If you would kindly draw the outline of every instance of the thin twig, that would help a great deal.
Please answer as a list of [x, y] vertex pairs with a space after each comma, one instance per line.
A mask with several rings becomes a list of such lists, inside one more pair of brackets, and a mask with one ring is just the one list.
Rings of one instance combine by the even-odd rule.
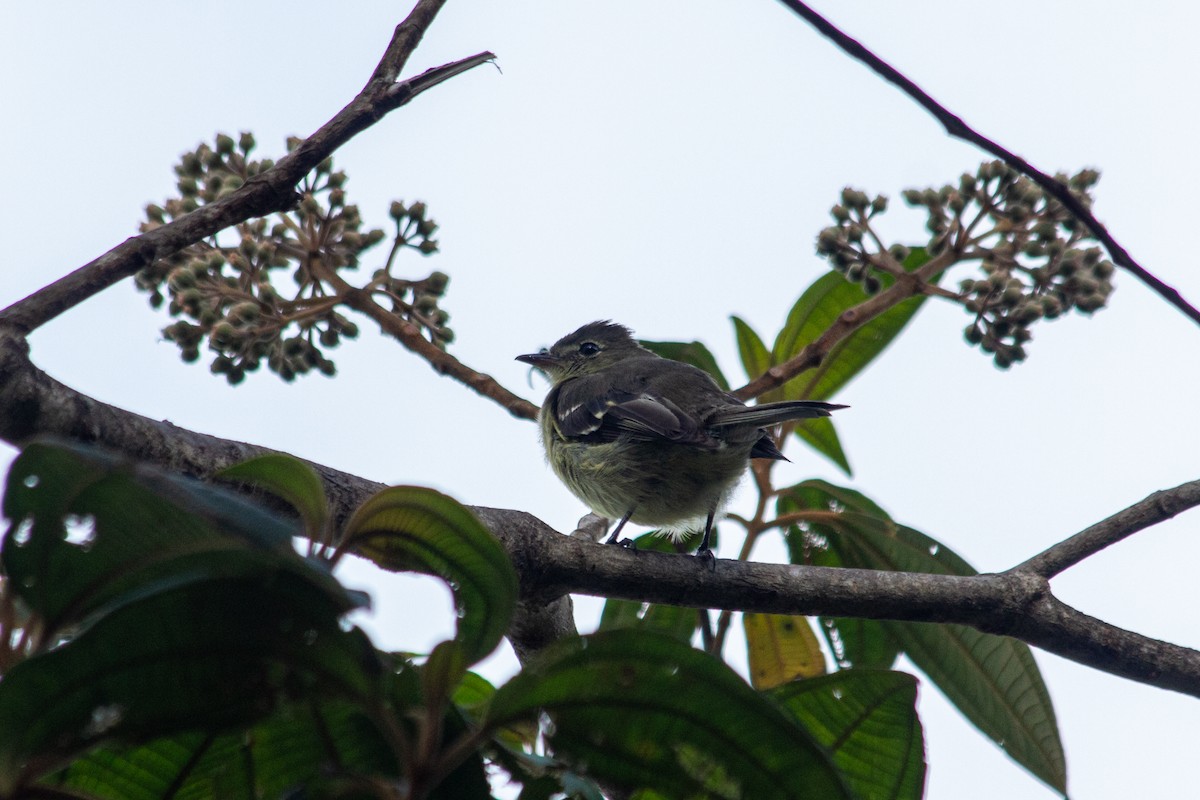
[[418, 327], [379, 305], [367, 292], [355, 289], [335, 275], [330, 275], [333, 285], [338, 289], [347, 305], [371, 318], [387, 333], [394, 337], [405, 347], [429, 363], [436, 372], [453, 378], [482, 396], [495, 402], [507, 410], [515, 417], [532, 420], [537, 418], [538, 407], [529, 401], [511, 392], [490, 375], [476, 371], [433, 343], [423, 335]]
[[900, 72], [799, 0], [780, 0], [785, 6], [804, 19], [847, 54], [865, 64], [886, 80], [899, 88], [936, 118], [949, 135], [966, 141], [1001, 159], [1039, 185], [1089, 228], [1093, 234], [1105, 247], [1116, 264], [1127, 270], [1195, 322], [1200, 324], [1200, 310], [1186, 302], [1179, 292], [1143, 268], [1064, 184], [1033, 166], [1023, 158], [977, 132]]

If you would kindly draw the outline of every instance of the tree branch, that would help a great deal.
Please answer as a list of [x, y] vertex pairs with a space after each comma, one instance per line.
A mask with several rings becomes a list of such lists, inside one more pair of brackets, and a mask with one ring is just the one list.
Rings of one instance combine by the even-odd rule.
[[439, 67], [400, 83], [380, 83], [379, 77], [403, 66], [444, 0], [422, 0], [398, 29], [373, 79], [346, 107], [271, 168], [254, 177], [237, 190], [163, 226], [131, 238], [91, 262], [1, 311], [0, 325], [26, 334], [76, 305], [152, 263], [246, 219], [265, 216], [289, 208], [296, 203], [295, 185], [309, 172], [350, 139], [436, 84], [494, 58], [491, 53], [482, 53]]
[[1169, 519], [1184, 511], [1200, 504], [1200, 481], [1192, 481], [1168, 490], [1162, 490], [1057, 544], [1009, 571], [1034, 574], [1049, 579], [1109, 546], [1141, 530]]
[[398, 340], [402, 345], [428, 362], [437, 373], [454, 378], [482, 396], [495, 402], [510, 412], [515, 417], [532, 420], [537, 418], [538, 407], [529, 401], [513, 393], [491, 376], [473, 369], [425, 338], [418, 327], [383, 308], [367, 292], [355, 289], [334, 272], [326, 278], [345, 299], [347, 305], [372, 319], [386, 332]]
[[944, 107], [907, 77], [799, 0], [780, 0], [785, 6], [804, 19], [844, 52], [863, 63], [886, 80], [899, 88], [936, 118], [950, 136], [962, 139], [1001, 159], [1039, 185], [1089, 228], [1097, 240], [1103, 243], [1115, 263], [1131, 273], [1196, 323], [1200, 324], [1200, 311], [1185, 301], [1179, 292], [1159, 279], [1141, 266], [1064, 184], [1038, 169], [1021, 157], [972, 129], [959, 117]]
[[[689, 556], [627, 550], [594, 543], [586, 537], [562, 536], [527, 512], [476, 507], [472, 509], [505, 546], [519, 575], [522, 599], [509, 637], [521, 657], [572, 631], [567, 595], [577, 593], [694, 607], [790, 614], [840, 616], [963, 624], [991, 633], [1013, 636], [1048, 651], [1118, 676], [1200, 697], [1200, 652], [1129, 632], [1087, 616], [1061, 603], [1051, 593], [1047, 579], [1036, 571], [1081, 559], [1102, 538], [1087, 531], [1046, 553], [1006, 573], [971, 577], [815, 567], [718, 560], [713, 570]], [[267, 451], [261, 447], [200, 434], [122, 410], [87, 397], [50, 378], [30, 362], [22, 336], [0, 329], [0, 438], [20, 445], [36, 434], [51, 434], [101, 444], [137, 459], [202, 478], [226, 466]], [[1110, 525], [1127, 534], [1200, 503], [1199, 481], [1155, 495], [1095, 527]], [[334, 518], [339, 524], [382, 484], [312, 463], [326, 485]]]

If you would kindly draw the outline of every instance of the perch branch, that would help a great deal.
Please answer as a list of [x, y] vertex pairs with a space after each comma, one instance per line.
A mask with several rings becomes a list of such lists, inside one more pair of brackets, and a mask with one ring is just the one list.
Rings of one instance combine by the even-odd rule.
[[[571, 630], [563, 597], [576, 593], [694, 607], [771, 613], [860, 617], [963, 624], [992, 633], [1017, 637], [1038, 647], [1111, 674], [1200, 697], [1200, 652], [1126, 631], [1072, 609], [1053, 597], [1047, 579], [1024, 565], [1006, 573], [970, 577], [814, 567], [718, 560], [713, 570], [689, 556], [627, 550], [557, 533], [526, 512], [476, 507], [472, 509], [504, 545], [518, 571], [523, 599], [509, 639], [523, 656]], [[105, 445], [130, 457], [203, 478], [228, 465], [266, 451], [260, 447], [199, 434], [106, 405], [50, 378], [29, 361], [24, 338], [0, 329], [0, 438], [19, 445], [35, 434], [54, 434]], [[335, 521], [341, 522], [382, 484], [313, 463], [325, 483]], [[1200, 502], [1199, 481], [1150, 497], [1165, 517]]]

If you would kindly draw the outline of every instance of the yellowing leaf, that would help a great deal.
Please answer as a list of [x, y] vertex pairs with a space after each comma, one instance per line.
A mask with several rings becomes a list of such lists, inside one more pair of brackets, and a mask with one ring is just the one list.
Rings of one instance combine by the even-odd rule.
[[744, 613], [743, 619], [748, 649], [751, 684], [760, 690], [773, 688], [798, 678], [816, 677], [825, 673], [825, 662], [817, 638], [805, 617], [799, 616]]

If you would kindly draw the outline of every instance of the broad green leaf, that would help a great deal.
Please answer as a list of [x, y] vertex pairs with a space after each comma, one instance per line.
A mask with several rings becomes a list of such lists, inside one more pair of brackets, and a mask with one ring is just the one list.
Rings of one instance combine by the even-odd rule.
[[1066, 764], [1052, 702], [1030, 649], [1016, 640], [984, 633], [962, 625], [904, 622], [888, 622], [889, 630], [916, 666], [930, 678], [965, 717], [1000, 746], [1011, 758], [1065, 796], [1067, 791]]
[[836, 764], [857, 796], [877, 800], [918, 800], [923, 795], [925, 768], [923, 734], [915, 706], [918, 683], [914, 677], [900, 672], [876, 670], [845, 670], [826, 676], [788, 683], [771, 692], [772, 697], [796, 716], [819, 743], [829, 749]]
[[703, 793], [716, 796], [766, 798], [848, 798], [852, 796], [823, 747], [719, 660], [668, 637], [640, 631], [618, 630], [560, 642], [545, 651], [496, 692], [483, 725], [491, 728], [544, 711], [554, 720], [548, 739], [559, 757], [585, 765], [590, 776], [631, 789], [648, 788], [672, 797], [690, 797]]
[[832, 418], [828, 417], [822, 417], [799, 421], [795, 427], [796, 435], [812, 447], [815, 451], [829, 459], [848, 476], [853, 474], [852, 470], [833, 423]]
[[642, 346], [663, 357], [693, 365], [707, 372], [718, 384], [724, 391], [729, 391], [730, 387], [718, 365], [714, 356], [704, 344], [698, 341], [688, 342], [660, 342], [644, 340], [639, 341]]
[[[919, 295], [904, 301], [863, 325], [837, 344], [816, 369], [808, 371], [784, 386], [785, 399], [828, 399], [884, 350], [918, 310], [926, 298]], [[849, 282], [838, 273], [831, 272], [816, 280], [796, 302], [776, 340], [772, 355], [775, 364], [783, 363], [794, 356], [823, 333], [847, 310], [866, 301], [870, 297], [859, 284]], [[924, 248], [914, 248], [904, 263], [905, 270], [912, 271], [927, 263], [929, 258]], [[889, 276], [883, 276], [882, 282], [885, 288], [895, 281]]]
[[[843, 668], [854, 667], [888, 669], [893, 666], [900, 650], [889, 634], [885, 625], [875, 620], [843, 617], [820, 617], [819, 624], [837, 663]], [[815, 561], [815, 565], [823, 565]]]
[[[820, 617], [820, 628], [827, 641], [836, 662], [842, 667], [891, 668], [900, 650], [888, 633], [883, 623], [875, 620], [854, 618]], [[831, 507], [844, 508], [848, 501], [857, 501], [855, 508], [869, 507], [886, 517], [882, 510], [858, 493], [819, 481], [810, 481], [782, 492], [777, 505], [777, 513], [783, 514], [802, 509], [829, 511]], [[846, 566], [836, 549], [816, 545], [798, 526], [792, 526], [787, 538], [791, 563], [833, 567]]]
[[[917, 296], [902, 302], [869, 321], [836, 344], [817, 367], [802, 374], [782, 387], [782, 399], [829, 399], [882, 352], [904, 328], [924, 302], [925, 296]], [[775, 342], [772, 352], [772, 363], [780, 364], [793, 357], [827, 330], [843, 312], [866, 301], [870, 297], [859, 284], [849, 282], [838, 273], [831, 272], [818, 279], [797, 300]], [[850, 474], [850, 468], [830, 420], [821, 420], [821, 424], [805, 423], [796, 427], [796, 434], [816, 450], [829, 458]], [[917, 269], [929, 260], [924, 248], [914, 248], [903, 265], [909, 271]], [[884, 275], [883, 286], [890, 286], [894, 279]]]
[[495, 692], [495, 686], [485, 678], [474, 672], [467, 671], [453, 692], [453, 701], [455, 705], [471, 713], [482, 710]]
[[74, 639], [16, 664], [0, 682], [0, 795], [7, 795], [24, 776], [35, 775], [103, 740], [144, 741], [189, 730], [216, 731], [265, 716], [290, 691], [303, 690], [311, 697], [330, 696], [363, 700], [377, 694], [381, 666], [367, 638], [359, 629], [343, 630], [338, 622], [343, 609], [300, 575], [284, 573], [193, 581], [124, 604], [97, 619]]
[[246, 483], [262, 489], [280, 498], [297, 509], [304, 523], [305, 532], [309, 539], [319, 540], [324, 532], [328, 515], [328, 507], [323, 484], [314, 470], [299, 459], [285, 454], [267, 454], [237, 464], [219, 472], [213, 477]]
[[810, 678], [825, 674], [824, 656], [806, 617], [801, 616], [764, 614], [747, 612], [742, 615], [747, 645], [751, 683], [757, 690], [770, 689], [798, 678]]
[[655, 631], [684, 642], [690, 642], [695, 632], [698, 622], [698, 613], [696, 609], [662, 604], [654, 604], [611, 598], [606, 601], [597, 630], [601, 631], [630, 628]]
[[[96, 749], [43, 782], [46, 786], [108, 800], [209, 800], [214, 797], [244, 800], [287, 797], [301, 786], [306, 797], [352, 797], [336, 790], [361, 785], [363, 778], [392, 783], [398, 778], [398, 759], [366, 712], [356, 704], [335, 700], [316, 702], [296, 701], [251, 728], [218, 735], [192, 732], [157, 739], [142, 746], [108, 745]], [[452, 779], [430, 793], [435, 798], [491, 799], [479, 756], [471, 756]]]
[[[734, 325], [740, 358], [748, 380], [756, 379], [766, 372], [772, 365], [771, 355], [760, 337], [747, 323], [737, 316], [730, 316]], [[769, 401], [768, 397], [764, 397], [763, 401]]]
[[446, 495], [422, 487], [394, 487], [382, 491], [366, 501], [347, 523], [341, 548], [360, 555], [389, 570], [419, 572], [444, 578], [451, 588], [459, 615], [457, 636], [469, 664], [475, 663], [496, 648], [508, 628], [517, 596], [517, 578], [506, 551], [470, 511]]
[[46, 441], [29, 445], [10, 469], [3, 506], [10, 523], [0, 560], [18, 593], [43, 620], [47, 636], [123, 602], [186, 582], [223, 577], [247, 577], [287, 572], [300, 576], [344, 611], [367, 603], [364, 595], [346, 592], [321, 562], [300, 557], [291, 546], [297, 527], [224, 489], [166, 473], [92, 447]]
[[[880, 621], [887, 634], [974, 725], [1000, 745], [1015, 760], [1046, 783], [1066, 794], [1066, 766], [1054, 708], [1039, 670], [1027, 645], [1012, 638], [983, 633], [961, 625]], [[807, 481], [783, 493], [787, 500], [802, 507], [838, 509], [831, 520], [811, 522], [809, 532], [824, 536], [842, 564], [847, 567], [953, 575], [974, 575], [976, 571], [951, 549], [920, 532], [893, 522], [879, 507], [859, 493], [820, 481]], [[793, 559], [801, 547], [794, 532], [788, 536]]]

